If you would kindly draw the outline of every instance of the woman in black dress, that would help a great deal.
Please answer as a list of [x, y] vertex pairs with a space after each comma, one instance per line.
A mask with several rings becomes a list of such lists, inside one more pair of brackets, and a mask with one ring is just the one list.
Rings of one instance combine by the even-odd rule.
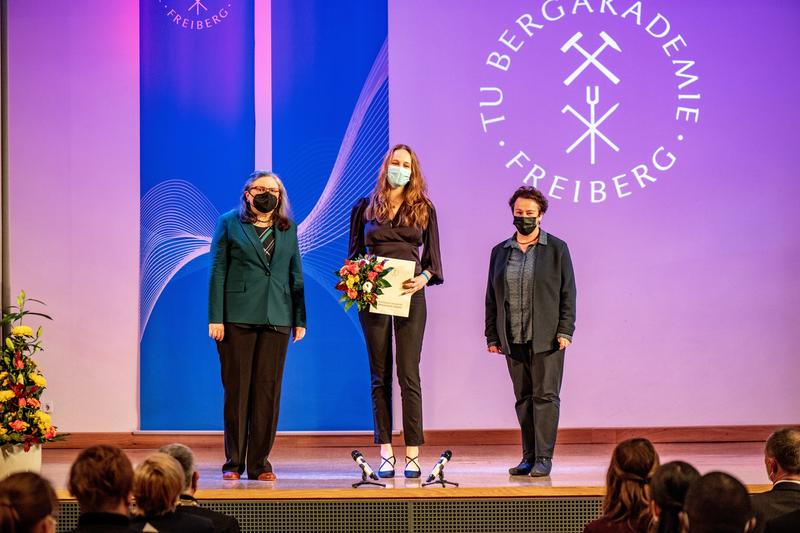
[[403, 283], [404, 293], [412, 295], [408, 318], [371, 313], [368, 309], [358, 313], [366, 343], [370, 362], [375, 443], [381, 445], [381, 462], [378, 474], [385, 478], [394, 476], [395, 458], [392, 448], [392, 325], [394, 330], [398, 379], [401, 388], [403, 419], [403, 434], [406, 446], [405, 477], [420, 477], [418, 457], [420, 445], [424, 444], [422, 417], [422, 404], [419, 365], [426, 319], [425, 285], [441, 284], [443, 280], [436, 213], [433, 205], [427, 195], [426, 185], [417, 156], [408, 145], [396, 145], [386, 155], [375, 188], [369, 198], [363, 198], [354, 206], [351, 217], [349, 255], [351, 259], [364, 253], [416, 262], [415, 276]]

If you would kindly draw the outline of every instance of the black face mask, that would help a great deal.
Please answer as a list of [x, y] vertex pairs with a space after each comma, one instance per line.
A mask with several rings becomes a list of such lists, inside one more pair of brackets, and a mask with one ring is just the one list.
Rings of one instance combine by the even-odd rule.
[[520, 234], [527, 236], [534, 232], [538, 225], [537, 217], [526, 217], [514, 216], [514, 225]]
[[272, 193], [267, 192], [256, 195], [254, 195], [252, 204], [255, 209], [261, 213], [267, 214], [273, 211], [278, 206], [278, 200]]

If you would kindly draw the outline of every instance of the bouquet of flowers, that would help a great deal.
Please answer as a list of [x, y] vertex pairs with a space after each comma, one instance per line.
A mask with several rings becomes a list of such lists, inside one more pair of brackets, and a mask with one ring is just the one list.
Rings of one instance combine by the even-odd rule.
[[28, 302], [43, 303], [37, 300], [28, 299], [23, 290], [17, 298], [17, 305], [4, 312], [2, 318], [2, 324], [4, 328], [12, 327], [3, 344], [0, 362], [0, 444], [6, 445], [23, 444], [26, 452], [35, 444], [56, 440], [56, 428], [52, 423], [50, 415], [43, 411], [40, 397], [48, 384], [33, 358], [34, 354], [43, 350], [40, 340], [42, 330], [40, 326], [35, 332], [32, 327], [22, 324], [22, 320], [29, 314], [50, 319], [47, 315], [27, 310], [24, 305]]
[[390, 286], [389, 282], [383, 278], [393, 269], [385, 266], [385, 260], [379, 260], [375, 255], [364, 255], [352, 260], [346, 260], [340, 270], [335, 273], [339, 279], [335, 289], [344, 292], [339, 302], [343, 302], [346, 311], [355, 303], [359, 311], [377, 303], [377, 297], [382, 294], [382, 289]]

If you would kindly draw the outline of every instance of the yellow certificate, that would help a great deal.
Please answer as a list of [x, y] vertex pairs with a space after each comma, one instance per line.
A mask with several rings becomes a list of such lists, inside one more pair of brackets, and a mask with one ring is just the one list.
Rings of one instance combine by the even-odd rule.
[[385, 267], [393, 269], [383, 278], [390, 283], [390, 287], [382, 288], [382, 294], [377, 296], [377, 304], [374, 306], [370, 306], [370, 312], [402, 317], [408, 317], [410, 308], [411, 294], [402, 294], [404, 282], [414, 277], [416, 263], [412, 261], [390, 258], [378, 257], [379, 260], [386, 260]]

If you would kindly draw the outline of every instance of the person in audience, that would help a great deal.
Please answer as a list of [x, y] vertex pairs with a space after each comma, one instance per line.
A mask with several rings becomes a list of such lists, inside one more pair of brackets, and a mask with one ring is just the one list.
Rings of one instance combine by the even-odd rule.
[[134, 476], [133, 490], [139, 515], [134, 520], [134, 527], [140, 531], [168, 531], [174, 533], [213, 533], [214, 527], [209, 519], [184, 513], [176, 513], [176, 507], [185, 482], [182, 468], [176, 459], [164, 453], [154, 453], [135, 469]]
[[659, 457], [652, 443], [645, 438], [634, 438], [619, 443], [613, 452], [606, 480], [606, 494], [603, 504], [603, 513], [601, 517], [585, 526], [584, 533], [628, 533], [647, 532], [651, 517], [650, 502], [646, 488], [659, 465]]
[[749, 495], [744, 485], [731, 475], [721, 472], [710, 472], [696, 480], [691, 484], [687, 492], [684, 504], [684, 511], [680, 514], [683, 533], [747, 533], [754, 530], [756, 522]]
[[79, 527], [73, 531], [80, 533], [99, 532], [133, 532], [129, 518], [131, 493], [133, 485], [133, 469], [130, 461], [121, 449], [108, 445], [98, 445], [84, 449], [71, 466], [69, 474], [68, 489], [77, 500], [80, 508]]
[[50, 483], [38, 474], [26, 472], [12, 474], [0, 483], [0, 533], [54, 533], [56, 529], [56, 522], [54, 516], [59, 506], [53, 489]]
[[162, 446], [158, 451], [169, 455], [178, 461], [183, 471], [183, 491], [180, 495], [177, 509], [177, 513], [184, 513], [208, 518], [214, 524], [214, 531], [218, 533], [239, 533], [240, 529], [238, 522], [235, 518], [200, 506], [194, 495], [197, 489], [200, 476], [196, 469], [194, 456], [190, 448], [182, 444], [176, 443]]
[[674, 461], [663, 465], [657, 469], [650, 483], [650, 510], [652, 515], [650, 533], [681, 533], [680, 513], [683, 509], [686, 493], [690, 484], [701, 477], [699, 473], [692, 465], [682, 461]]
[[752, 502], [759, 524], [758, 530], [762, 531], [768, 521], [793, 511], [800, 510], [800, 429], [789, 427], [774, 431], [765, 444], [765, 463], [767, 474], [773, 486], [770, 491], [752, 496]]
[[768, 533], [797, 533], [800, 529], [800, 510], [799, 510], [782, 515], [767, 522], [765, 531]]

